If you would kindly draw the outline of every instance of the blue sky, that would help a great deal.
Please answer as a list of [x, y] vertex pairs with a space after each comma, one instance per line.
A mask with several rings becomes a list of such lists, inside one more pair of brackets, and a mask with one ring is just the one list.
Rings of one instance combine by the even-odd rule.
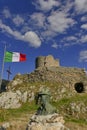
[[55, 59], [59, 59], [60, 61], [60, 65], [66, 67], [74, 67], [85, 68], [87, 71], [87, 0], [65, 0], [67, 1], [61, 0], [0, 0], [0, 72], [1, 74], [2, 62], [5, 43], [7, 46], [7, 51], [12, 51], [19, 52], [23, 53], [27, 55], [27, 60], [26, 62], [16, 63], [5, 63], [4, 66], [3, 78], [7, 80], [7, 73], [6, 71], [10, 65], [12, 74], [10, 78], [12, 79], [17, 73], [25, 74], [26, 73], [31, 73], [35, 68], [35, 60], [37, 56], [46, 56], [50, 54], [54, 56]]

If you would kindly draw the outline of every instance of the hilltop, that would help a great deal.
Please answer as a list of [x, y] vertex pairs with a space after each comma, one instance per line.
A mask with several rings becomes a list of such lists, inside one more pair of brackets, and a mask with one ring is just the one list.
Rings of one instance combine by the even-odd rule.
[[[0, 98], [0, 106], [7, 109], [12, 108], [10, 109], [17, 108], [15, 109], [20, 109], [27, 104], [27, 108], [28, 107], [30, 106], [32, 109], [34, 113], [36, 109], [37, 108], [33, 109], [34, 105], [34, 103], [33, 103], [36, 92], [40, 91], [44, 88], [45, 88], [49, 90], [51, 94], [51, 103], [57, 108], [58, 112], [59, 113], [64, 116], [65, 121], [66, 119], [66, 124], [67, 126], [67, 121], [69, 122], [73, 122], [70, 124], [76, 123], [77, 121], [77, 125], [80, 124], [86, 125], [83, 127], [86, 127], [87, 123], [87, 81], [87, 77], [85, 72], [84, 69], [71, 67], [64, 67], [60, 66], [59, 61], [60, 60], [56, 60], [51, 56], [47, 56], [49, 57], [40, 57], [36, 59], [36, 67], [34, 71], [28, 74], [17, 74], [13, 79], [13, 80], [8, 83], [7, 88], [7, 92], [1, 95]], [[25, 111], [28, 113], [28, 108], [27, 109], [24, 109], [22, 114], [24, 115]], [[4, 102], [3, 104], [1, 101], [2, 101], [2, 97]], [[70, 130], [74, 130], [74, 125], [73, 128]], [[58, 62], [58, 66], [57, 64]]]
[[[18, 87], [18, 85], [22, 86], [25, 84], [28, 84], [26, 85], [27, 87], [29, 82], [30, 83], [36, 83], [40, 82], [44, 83], [47, 82], [51, 83], [55, 83], [59, 84], [65, 88], [78, 91], [75, 85], [77, 83], [81, 83], [82, 85], [82, 91], [86, 91], [87, 87], [87, 76], [84, 69], [72, 67], [64, 67], [60, 66], [60, 63], [58, 59], [54, 59], [54, 57], [50, 55], [46, 56], [40, 56], [36, 58], [35, 65], [36, 67], [34, 71], [29, 74], [28, 73], [26, 74], [20, 75], [22, 74], [17, 74], [13, 79], [8, 86], [8, 89], [16, 89], [16, 84]], [[22, 88], [20, 89], [24, 88], [23, 86]], [[77, 86], [78, 87], [80, 84]]]

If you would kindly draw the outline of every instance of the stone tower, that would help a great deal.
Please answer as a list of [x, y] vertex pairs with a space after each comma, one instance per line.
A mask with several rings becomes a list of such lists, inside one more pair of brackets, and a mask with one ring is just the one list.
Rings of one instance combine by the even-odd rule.
[[40, 56], [36, 58], [36, 64], [35, 62], [36, 68], [41, 67], [50, 67], [54, 66], [55, 67], [59, 67], [60, 66], [59, 61], [58, 59], [53, 59], [55, 58], [51, 55], [47, 55], [49, 56]]

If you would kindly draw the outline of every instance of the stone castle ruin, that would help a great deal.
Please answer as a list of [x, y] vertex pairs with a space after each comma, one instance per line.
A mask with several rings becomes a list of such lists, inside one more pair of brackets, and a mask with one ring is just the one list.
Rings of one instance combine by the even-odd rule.
[[[67, 88], [74, 92], [75, 89], [78, 93], [85, 92], [83, 91], [87, 92], [87, 76], [84, 69], [83, 68], [69, 67], [60, 66], [60, 64], [59, 60], [54, 58], [52, 55], [47, 55], [49, 56], [40, 56], [36, 58], [35, 63], [35, 70], [29, 74], [20, 75], [16, 75], [13, 80], [12, 83], [13, 84], [13, 82], [16, 82], [16, 84], [22, 83], [22, 80], [26, 82], [26, 83], [30, 82], [28, 83], [32, 83], [36, 82], [34, 83], [41, 82], [45, 83], [47, 82], [52, 83], [56, 83], [60, 86], [60, 90], [63, 86], [65, 90], [66, 88], [67, 90]], [[12, 85], [9, 86], [10, 89], [10, 86], [14, 86]], [[11, 84], [11, 82], [9, 83]]]
[[56, 67], [60, 66], [59, 60], [57, 59], [53, 59], [55, 58], [51, 55], [47, 55], [49, 56], [40, 56], [36, 58], [36, 64], [35, 62], [36, 66], [35, 64], [36, 69], [39, 67], [53, 67], [51, 66]]
[[[66, 80], [66, 85], [68, 81], [70, 85], [70, 83], [73, 84], [74, 87], [76, 91], [81, 92], [85, 90], [85, 87], [87, 90], [87, 84], [86, 80], [87, 78], [86, 74], [84, 69], [71, 67], [64, 67], [60, 66], [60, 64], [59, 59], [53, 59], [55, 58], [51, 55], [47, 55], [49, 56], [40, 56], [36, 58], [35, 65], [35, 69], [38, 69], [43, 68], [43, 74], [40, 75], [44, 75], [41, 77], [45, 77], [44, 79], [46, 78], [48, 80], [59, 81], [64, 82], [65, 78]], [[46, 74], [45, 70], [44, 70], [46, 67], [49, 72], [49, 74]], [[63, 80], [63, 81], [60, 80], [64, 79]], [[85, 83], [85, 81], [86, 82], [86, 86]]]

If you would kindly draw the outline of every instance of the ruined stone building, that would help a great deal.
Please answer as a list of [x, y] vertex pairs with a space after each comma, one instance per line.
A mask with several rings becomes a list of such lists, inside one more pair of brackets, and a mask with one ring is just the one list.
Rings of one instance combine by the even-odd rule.
[[41, 67], [53, 67], [51, 66], [56, 67], [60, 66], [59, 60], [57, 59], [53, 59], [55, 58], [51, 55], [47, 55], [49, 56], [40, 56], [36, 58], [36, 68]]
[[60, 64], [59, 60], [54, 58], [52, 55], [47, 55], [49, 56], [40, 56], [36, 58], [35, 63], [35, 70], [30, 73], [31, 74], [17, 75], [15, 76], [13, 81], [12, 81], [13, 83], [16, 79], [17, 80], [19, 84], [19, 78], [20, 80], [21, 84], [23, 79], [23, 82], [32, 83], [36, 83], [40, 82], [47, 83], [45, 82], [49, 83], [47, 82], [54, 84], [52, 83], [57, 83], [61, 90], [62, 86], [63, 87], [67, 89], [70, 89], [71, 92], [75, 92], [75, 91], [80, 93], [83, 92], [87, 92], [87, 76], [83, 68], [69, 67], [60, 66]]
[[[62, 82], [63, 84], [63, 81], [66, 86], [70, 85], [68, 86], [74, 86], [77, 91], [80, 91], [87, 90], [87, 77], [85, 72], [84, 69], [72, 67], [64, 67], [60, 66], [60, 64], [59, 59], [53, 59], [55, 58], [51, 55], [47, 55], [49, 56], [40, 56], [36, 58], [35, 65], [35, 69], [39, 69], [38, 74], [37, 71], [33, 74], [36, 75], [38, 81], [39, 79], [42, 80], [53, 81], [58, 82]], [[43, 71], [40, 70], [40, 68], [44, 68], [42, 69]], [[44, 69], [47, 68], [47, 71]], [[38, 75], [39, 72], [39, 77]], [[34, 79], [35, 81], [35, 76]], [[41, 76], [43, 77], [40, 77]]]

